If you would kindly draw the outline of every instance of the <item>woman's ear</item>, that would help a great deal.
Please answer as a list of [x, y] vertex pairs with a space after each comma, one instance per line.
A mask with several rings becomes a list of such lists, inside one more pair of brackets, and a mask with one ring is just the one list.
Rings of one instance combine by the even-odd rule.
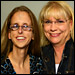
[[8, 38], [11, 39], [10, 32], [8, 34]]
[[72, 26], [73, 22], [71, 19], [70, 24], [70, 30], [72, 30]]
[[32, 40], [34, 40], [34, 34], [32, 34]]

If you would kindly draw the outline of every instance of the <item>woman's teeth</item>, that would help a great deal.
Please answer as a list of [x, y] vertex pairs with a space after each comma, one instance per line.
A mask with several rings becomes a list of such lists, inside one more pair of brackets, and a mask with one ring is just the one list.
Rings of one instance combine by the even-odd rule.
[[17, 39], [24, 39], [24, 37], [17, 37]]

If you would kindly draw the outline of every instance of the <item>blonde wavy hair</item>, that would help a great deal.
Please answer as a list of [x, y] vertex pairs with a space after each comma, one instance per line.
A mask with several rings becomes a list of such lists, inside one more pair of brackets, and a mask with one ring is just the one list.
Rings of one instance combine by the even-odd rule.
[[[59, 19], [61, 15], [62, 17], [63, 15], [64, 19], [68, 18], [68, 19], [72, 20], [72, 25], [71, 36], [74, 42], [74, 12], [70, 6], [69, 5], [69, 4], [64, 1], [49, 1], [42, 9], [39, 16], [39, 23], [40, 37], [40, 45], [41, 47], [49, 44], [50, 43], [47, 39], [44, 34], [43, 25], [44, 18], [45, 19], [47, 19], [51, 16], [56, 17], [54, 18]], [[54, 11], [55, 9], [56, 11], [57, 12]]]

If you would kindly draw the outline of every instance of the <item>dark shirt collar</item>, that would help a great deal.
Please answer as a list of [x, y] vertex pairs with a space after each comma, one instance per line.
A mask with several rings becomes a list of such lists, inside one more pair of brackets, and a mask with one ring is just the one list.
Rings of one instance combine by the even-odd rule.
[[63, 51], [63, 54], [65, 58], [68, 58], [70, 54], [71, 50], [73, 50], [72, 47], [74, 47], [73, 40], [71, 37], [66, 43]]

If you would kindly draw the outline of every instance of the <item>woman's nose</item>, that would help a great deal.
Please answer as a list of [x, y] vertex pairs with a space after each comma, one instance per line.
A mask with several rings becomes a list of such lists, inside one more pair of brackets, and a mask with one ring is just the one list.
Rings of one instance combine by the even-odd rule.
[[57, 28], [56, 23], [53, 22], [50, 26], [50, 31], [54, 31], [53, 32], [57, 30]]
[[19, 35], [20, 34], [23, 33], [23, 30], [21, 26], [20, 26], [18, 30]]

